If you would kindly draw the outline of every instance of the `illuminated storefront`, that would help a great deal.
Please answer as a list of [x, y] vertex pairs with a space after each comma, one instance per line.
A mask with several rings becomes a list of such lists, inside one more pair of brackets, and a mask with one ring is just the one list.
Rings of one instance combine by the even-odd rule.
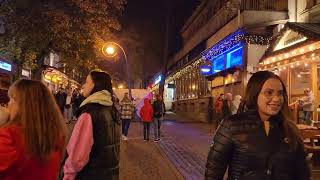
[[77, 82], [69, 78], [63, 73], [54, 68], [50, 67], [47, 67], [43, 72], [42, 80], [44, 81], [48, 88], [52, 90], [52, 91], [56, 91], [60, 88], [65, 89], [67, 88], [76, 89], [80, 87], [80, 84]]
[[[203, 57], [209, 65], [205, 66], [201, 69], [201, 74], [211, 81], [211, 91], [212, 97], [217, 97], [221, 94], [226, 93], [231, 93], [234, 95], [239, 95], [243, 96], [245, 87], [247, 80], [252, 72], [254, 72], [258, 63], [258, 59], [262, 56], [269, 42], [269, 38], [263, 36], [253, 35], [245, 32], [241, 30], [238, 30], [202, 53]], [[258, 56], [259, 58], [255, 58]]]
[[[287, 23], [281, 33], [277, 40], [273, 42], [259, 63], [259, 70], [267, 70], [272, 71], [280, 76], [284, 83], [287, 89], [289, 97], [289, 104], [293, 103], [305, 96], [303, 92], [305, 88], [312, 89], [315, 101], [314, 112], [316, 112], [316, 108], [319, 106], [320, 88], [320, 24], [302, 23]], [[317, 113], [314, 113], [313, 120], [318, 120]], [[299, 113], [294, 113], [296, 120], [298, 120]]]

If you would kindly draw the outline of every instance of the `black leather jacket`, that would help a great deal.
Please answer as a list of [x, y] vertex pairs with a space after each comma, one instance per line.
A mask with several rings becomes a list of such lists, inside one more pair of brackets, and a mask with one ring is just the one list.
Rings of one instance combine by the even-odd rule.
[[239, 114], [229, 117], [229, 119], [222, 121], [213, 139], [213, 142], [208, 156], [205, 175], [205, 179], [209, 180], [222, 180], [226, 170], [228, 167], [228, 180], [310, 180], [310, 170], [305, 159], [304, 149], [302, 144], [295, 150], [291, 150], [288, 145], [288, 139], [284, 137], [279, 118], [272, 118], [270, 121], [270, 128], [269, 135], [267, 136], [264, 129], [264, 124], [261, 120], [257, 112], [252, 110], [247, 112]]
[[84, 106], [80, 109], [81, 113], [89, 113], [92, 119], [93, 131], [93, 135], [94, 143], [91, 150], [90, 155], [89, 161], [86, 165], [77, 175], [76, 179], [79, 180], [90, 180], [88, 179], [96, 180], [100, 179], [117, 180], [119, 179], [119, 171], [120, 149], [120, 129], [119, 125], [115, 120], [112, 114], [113, 110], [111, 106], [105, 106], [98, 104], [92, 103]]

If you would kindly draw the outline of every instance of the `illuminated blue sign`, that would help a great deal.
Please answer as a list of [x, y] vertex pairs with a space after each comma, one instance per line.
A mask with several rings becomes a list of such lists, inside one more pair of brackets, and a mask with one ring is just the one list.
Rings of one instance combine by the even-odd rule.
[[216, 73], [221, 71], [225, 69], [225, 59], [224, 55], [222, 55], [218, 57], [213, 59], [213, 73]]
[[162, 78], [160, 74], [154, 82], [154, 85], [158, 84], [158, 82], [159, 84]]
[[238, 48], [231, 51], [232, 52], [227, 53], [227, 59], [226, 68], [229, 68], [238, 66], [242, 65], [242, 54], [243, 46], [242, 46]]
[[12, 65], [8, 63], [1, 61], [0, 62], [0, 69], [2, 69], [8, 71], [12, 71]]
[[200, 74], [206, 76], [204, 75], [208, 75], [212, 74], [212, 70], [211, 72], [212, 68], [212, 67], [208, 65], [204, 65], [200, 66]]

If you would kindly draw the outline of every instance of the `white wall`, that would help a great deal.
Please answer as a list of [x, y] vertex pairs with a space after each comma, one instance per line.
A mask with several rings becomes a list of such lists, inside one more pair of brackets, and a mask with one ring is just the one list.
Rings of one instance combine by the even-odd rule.
[[289, 21], [291, 22], [295, 22], [297, 21], [296, 17], [297, 19], [296, 5], [297, 7], [296, 1], [298, 0], [288, 0], [288, 9]]
[[256, 69], [257, 66], [261, 57], [262, 57], [266, 50], [268, 46], [265, 46], [252, 44], [250, 45], [248, 45], [248, 52], [247, 67], [249, 72], [252, 69]]

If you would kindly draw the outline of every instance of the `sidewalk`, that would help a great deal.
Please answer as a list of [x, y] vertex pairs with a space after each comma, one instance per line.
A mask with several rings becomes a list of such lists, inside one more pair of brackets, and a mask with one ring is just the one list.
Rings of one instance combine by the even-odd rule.
[[132, 122], [130, 126], [129, 133], [129, 141], [121, 141], [121, 146], [120, 179], [123, 180], [182, 180], [184, 179], [174, 165], [169, 161], [165, 155], [161, 150], [158, 144], [153, 142], [152, 133], [151, 136], [151, 140], [148, 142], [144, 142], [142, 134], [143, 134], [142, 124], [139, 122]]
[[[132, 122], [130, 126], [129, 133], [129, 141], [121, 141], [120, 148], [120, 180], [183, 180], [184, 178], [172, 163], [161, 150], [158, 144], [153, 142], [153, 134], [150, 135], [151, 139], [148, 143], [143, 141], [143, 127], [141, 122]], [[70, 136], [75, 123], [76, 122], [72, 122], [69, 126], [68, 136]], [[150, 132], [154, 132], [152, 128]]]

